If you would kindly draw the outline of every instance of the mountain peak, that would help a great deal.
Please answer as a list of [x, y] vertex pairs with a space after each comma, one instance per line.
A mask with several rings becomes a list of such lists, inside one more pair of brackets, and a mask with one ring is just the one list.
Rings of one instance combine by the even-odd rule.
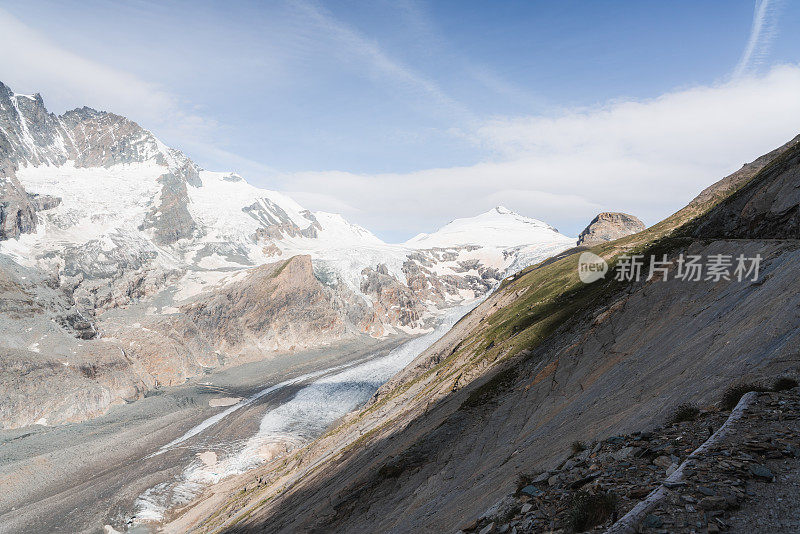
[[414, 248], [443, 248], [473, 245], [505, 247], [554, 242], [563, 240], [568, 241], [572, 239], [562, 235], [554, 228], [539, 220], [523, 216], [503, 206], [498, 206], [473, 217], [455, 219], [432, 234], [419, 234], [404, 244]]
[[151, 133], [126, 117], [84, 106], [66, 112], [59, 116], [48, 111], [40, 93], [28, 94], [17, 93], [0, 81], [0, 121], [3, 125], [0, 135], [0, 160], [6, 159], [16, 166], [62, 165], [73, 160], [78, 167], [109, 166], [120, 163], [153, 161], [174, 169], [184, 166], [189, 160], [177, 150], [169, 149]]

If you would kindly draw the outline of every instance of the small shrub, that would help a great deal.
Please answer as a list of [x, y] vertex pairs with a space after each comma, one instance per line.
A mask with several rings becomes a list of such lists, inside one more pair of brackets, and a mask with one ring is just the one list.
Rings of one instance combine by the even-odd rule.
[[772, 386], [772, 390], [777, 392], [792, 389], [798, 386], [798, 381], [790, 377], [784, 376], [776, 379]]
[[723, 410], [731, 410], [736, 406], [743, 395], [752, 391], [765, 391], [763, 387], [750, 383], [738, 383], [728, 387], [723, 394], [721, 402]]
[[385, 464], [379, 469], [377, 474], [379, 479], [382, 480], [397, 478], [401, 476], [405, 470], [405, 468], [401, 462], [394, 461], [390, 461]]
[[678, 423], [688, 421], [692, 421], [696, 419], [700, 412], [698, 407], [689, 403], [685, 403], [678, 406], [670, 420], [671, 423]]
[[577, 454], [585, 450], [586, 446], [582, 441], [576, 440], [571, 445], [571, 449], [573, 454]]
[[377, 474], [379, 480], [393, 479], [398, 478], [406, 472], [418, 468], [426, 462], [426, 458], [420, 448], [419, 444], [414, 444], [398, 456], [391, 457], [385, 464], [378, 469]]
[[615, 515], [617, 504], [617, 498], [613, 493], [601, 491], [595, 493], [591, 493], [585, 490], [581, 490], [573, 495], [569, 517], [569, 522], [574, 532], [582, 532], [605, 522], [610, 518]]

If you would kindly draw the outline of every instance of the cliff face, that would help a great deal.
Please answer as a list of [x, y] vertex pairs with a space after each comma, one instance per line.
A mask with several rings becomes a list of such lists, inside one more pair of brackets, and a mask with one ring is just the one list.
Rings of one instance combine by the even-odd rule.
[[0, 176], [0, 240], [19, 237], [23, 233], [30, 233], [36, 228], [36, 222], [35, 207], [28, 195], [17, 179], [12, 169], [7, 164], [5, 172], [0, 165], [0, 173], [6, 173]]
[[[503, 286], [384, 387], [367, 407], [303, 451], [241, 478], [238, 485], [250, 484], [247, 494], [210, 491], [207, 497], [215, 506], [215, 517], [186, 516], [180, 524], [201, 531], [229, 528], [231, 532], [256, 532], [268, 525], [271, 531], [455, 531], [468, 525], [504, 497], [517, 490], [517, 476], [557, 467], [569, 456], [572, 441], [589, 442], [662, 424], [681, 403], [713, 404], [728, 385], [739, 380], [755, 380], [800, 371], [796, 356], [800, 318], [794, 312], [800, 305], [795, 282], [800, 272], [800, 248], [791, 229], [799, 200], [790, 192], [800, 187], [796, 150], [785, 148], [753, 170], [753, 180], [724, 201], [700, 199], [686, 208], [701, 216], [686, 225], [687, 210], [643, 232], [591, 249], [610, 260], [632, 249], [676, 259], [679, 255], [763, 257], [758, 281], [723, 280], [690, 282], [677, 279], [675, 262], [666, 279], [634, 282], [603, 281], [583, 286], [577, 279], [578, 254], [568, 254], [528, 269]], [[252, 485], [253, 477], [261, 477], [267, 484]]]

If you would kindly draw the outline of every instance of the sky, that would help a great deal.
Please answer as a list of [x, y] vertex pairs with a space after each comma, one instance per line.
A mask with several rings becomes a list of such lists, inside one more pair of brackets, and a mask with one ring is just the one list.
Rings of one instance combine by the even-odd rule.
[[472, 216], [499, 205], [547, 222], [573, 237], [600, 211], [626, 211], [652, 225], [683, 206], [704, 187], [800, 133], [800, 18], [800, 2], [789, 0], [725, 1], [504, 1], [439, 0], [162, 2], [51, 1], [29, 0], [0, 3], [0, 80], [19, 93], [41, 93], [49, 109], [58, 113], [83, 105], [127, 115], [208, 170], [236, 171], [254, 185], [285, 192], [309, 209], [336, 212], [393, 243], [436, 229], [454, 218]]

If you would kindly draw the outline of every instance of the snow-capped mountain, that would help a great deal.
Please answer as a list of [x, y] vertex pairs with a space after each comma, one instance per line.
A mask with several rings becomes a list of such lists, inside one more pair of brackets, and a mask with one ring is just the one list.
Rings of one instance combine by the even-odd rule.
[[48, 400], [22, 409], [13, 402], [4, 403], [0, 418], [5, 426], [17, 426], [46, 418], [52, 421], [80, 419], [103, 411], [113, 401], [134, 398], [155, 384], [174, 384], [205, 369], [264, 357], [276, 351], [288, 351], [366, 335], [375, 337], [427, 331], [446, 308], [478, 299], [513, 271], [559, 252], [576, 242], [543, 223], [499, 207], [471, 219], [458, 219], [434, 233], [421, 235], [403, 244], [388, 244], [338, 215], [307, 210], [285, 195], [253, 186], [236, 174], [204, 171], [181, 152], [165, 146], [152, 133], [120, 115], [83, 108], [56, 115], [48, 112], [40, 95], [18, 95], [0, 83], [0, 292], [10, 311], [0, 318], [4, 333], [0, 345], [7, 366], [35, 362], [39, 380], [15, 384], [20, 388], [44, 389], [55, 380], [81, 403], [42, 393]]
[[407, 241], [406, 245], [415, 248], [423, 248], [465, 246], [471, 245], [497, 247], [509, 247], [561, 241], [563, 237], [552, 227], [541, 221], [519, 215], [501, 205], [487, 212], [474, 217], [455, 219], [437, 231], [430, 234], [422, 233]]

